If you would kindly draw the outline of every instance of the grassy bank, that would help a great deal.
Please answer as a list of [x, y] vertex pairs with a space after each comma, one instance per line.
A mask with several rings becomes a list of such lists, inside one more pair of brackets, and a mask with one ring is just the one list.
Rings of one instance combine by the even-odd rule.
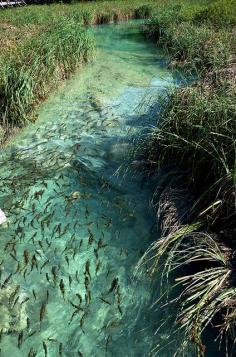
[[144, 6], [141, 0], [134, 0], [128, 3], [124, 1], [87, 2], [71, 4], [60, 4], [33, 6], [29, 6], [4, 10], [0, 11], [0, 43], [1, 47], [0, 64], [0, 142], [4, 143], [8, 137], [21, 127], [25, 126], [28, 121], [36, 120], [34, 109], [61, 81], [69, 77], [79, 66], [93, 57], [94, 51], [94, 42], [92, 32], [85, 27], [88, 25], [115, 22], [132, 18], [145, 18], [150, 16], [155, 2], [151, 0], [147, 0]]
[[[180, 2], [162, 9], [148, 22], [145, 28], [146, 34], [159, 45], [165, 47], [168, 54], [171, 66], [192, 74], [197, 78], [190, 86], [173, 90], [167, 100], [163, 99], [162, 111], [158, 119], [158, 126], [145, 141], [142, 155], [149, 173], [162, 175], [162, 184], [157, 186], [155, 203], [162, 228], [162, 238], [152, 245], [145, 256], [152, 262], [151, 272], [155, 275], [162, 268], [162, 276], [168, 278], [170, 271], [176, 271], [176, 284], [182, 286], [182, 292], [173, 301], [179, 309], [177, 324], [184, 332], [185, 338], [183, 349], [195, 341], [199, 355], [205, 355], [204, 332], [212, 323], [219, 338], [216, 343], [225, 342], [229, 352], [235, 340], [236, 324], [235, 306], [236, 302], [235, 273], [236, 266], [235, 257], [236, 242], [235, 238], [236, 226], [236, 104], [235, 100], [236, 90], [235, 39], [236, 9], [233, 1], [222, 1], [203, 2]], [[182, 207], [187, 198], [191, 197], [191, 206]], [[168, 172], [167, 179], [163, 181], [163, 175]]]

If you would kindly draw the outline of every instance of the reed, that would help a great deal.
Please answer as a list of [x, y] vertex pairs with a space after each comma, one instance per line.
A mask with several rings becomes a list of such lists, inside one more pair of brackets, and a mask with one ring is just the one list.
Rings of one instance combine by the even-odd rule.
[[[148, 21], [144, 29], [147, 35], [159, 45], [165, 48], [169, 56], [170, 65], [194, 76], [194, 82], [185, 88], [174, 89], [167, 98], [160, 99], [162, 108], [158, 116], [157, 125], [143, 143], [141, 155], [145, 163], [145, 170], [159, 175], [173, 168], [173, 174], [168, 174], [168, 180], [157, 187], [156, 209], [161, 220], [162, 237], [149, 248], [138, 266], [145, 262], [151, 264], [150, 273], [155, 276], [160, 271], [163, 278], [170, 279], [175, 288], [171, 272], [175, 272], [176, 284], [182, 287], [181, 293], [172, 300], [179, 309], [176, 321], [178, 327], [184, 331], [185, 337], [184, 348], [195, 342], [199, 355], [205, 355], [205, 347], [202, 341], [204, 331], [216, 321], [220, 341], [224, 340], [230, 344], [235, 340], [235, 315], [233, 311], [236, 302], [234, 285], [235, 279], [235, 252], [236, 208], [235, 204], [236, 186], [236, 107], [235, 103], [236, 85], [234, 28], [236, 17], [236, 12], [232, 1], [199, 2], [193, 3], [185, 1], [162, 9]], [[173, 189], [186, 191], [192, 200], [192, 204], [186, 208], [187, 212], [176, 220], [175, 203], [170, 194], [166, 204], [162, 203], [162, 193]]]

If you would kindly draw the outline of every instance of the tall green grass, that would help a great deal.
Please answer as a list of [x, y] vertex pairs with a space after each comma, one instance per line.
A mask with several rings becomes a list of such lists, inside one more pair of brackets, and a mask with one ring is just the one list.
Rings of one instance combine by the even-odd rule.
[[93, 37], [89, 31], [83, 28], [81, 24], [71, 19], [63, 17], [54, 20], [47, 30], [41, 33], [36, 37], [29, 38], [22, 44], [6, 55], [5, 60], [3, 55], [3, 64], [0, 70], [0, 78], [1, 104], [4, 109], [3, 118], [5, 127], [9, 129], [13, 126], [24, 126], [32, 113], [34, 105], [46, 97], [49, 90], [55, 87], [59, 81], [68, 77], [78, 66], [89, 59], [93, 53], [94, 45]]
[[[176, 281], [182, 288], [182, 293], [172, 301], [179, 307], [176, 325], [185, 331], [184, 347], [193, 342], [197, 345], [199, 355], [205, 355], [205, 347], [202, 342], [202, 336], [206, 328], [213, 324], [217, 317], [220, 340], [224, 337], [234, 342], [236, 318], [233, 310], [236, 303], [235, 284], [236, 216], [236, 108], [235, 97], [236, 93], [235, 40], [236, 8], [234, 2], [229, 0], [203, 2], [180, 1], [160, 9], [147, 23], [143, 31], [159, 45], [165, 48], [169, 57], [170, 66], [195, 75], [196, 80], [187, 87], [176, 89], [169, 93], [169, 97], [163, 99], [161, 112], [158, 117], [157, 126], [143, 143], [142, 159], [150, 164], [149, 171], [161, 174], [172, 168], [174, 173], [169, 172], [168, 180], [157, 189], [159, 200], [157, 204], [159, 216], [165, 217], [161, 239], [153, 244], [144, 256], [151, 264], [151, 271], [154, 275], [159, 269], [166, 278], [172, 276], [170, 272], [174, 271], [178, 277]], [[187, 192], [192, 199], [191, 207], [186, 207], [187, 213], [176, 221], [175, 217], [176, 203], [169, 194], [168, 203], [163, 204], [161, 191], [170, 192], [173, 188]]]

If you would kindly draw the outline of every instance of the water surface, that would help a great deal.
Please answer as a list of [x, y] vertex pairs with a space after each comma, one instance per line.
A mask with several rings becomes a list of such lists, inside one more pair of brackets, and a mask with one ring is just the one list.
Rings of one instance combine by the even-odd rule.
[[[157, 50], [143, 38], [135, 24], [104, 26], [94, 28], [98, 48], [96, 59], [82, 70], [41, 107], [37, 123], [28, 126], [0, 155], [1, 168], [0, 205], [8, 217], [8, 225], [0, 227], [1, 270], [0, 315], [2, 330], [1, 352], [3, 356], [33, 356], [36, 351], [38, 356], [148, 356], [153, 347], [168, 342], [168, 333], [156, 332], [160, 324], [159, 316], [149, 309], [153, 296], [148, 277], [144, 275], [138, 278], [133, 275], [134, 268], [145, 249], [157, 236], [155, 229], [155, 220], [149, 207], [151, 191], [141, 176], [134, 175], [128, 159], [136, 137], [156, 122], [154, 106], [158, 94], [176, 82], [165, 67], [161, 51]], [[157, 355], [171, 357], [174, 353], [176, 344], [170, 344]]]

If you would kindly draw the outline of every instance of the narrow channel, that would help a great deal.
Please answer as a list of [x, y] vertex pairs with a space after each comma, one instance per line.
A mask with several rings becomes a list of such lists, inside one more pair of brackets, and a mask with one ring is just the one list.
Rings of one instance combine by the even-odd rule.
[[[156, 332], [160, 323], [150, 306], [152, 302], [152, 292], [149, 281], [144, 277], [134, 277], [134, 268], [150, 242], [157, 238], [155, 218], [150, 208], [151, 191], [141, 176], [132, 173], [132, 167], [125, 167], [136, 137], [156, 122], [154, 104], [158, 95], [170, 86], [175, 85], [176, 81], [164, 65], [163, 54], [144, 39], [137, 25], [133, 22], [126, 24], [99, 26], [94, 29], [97, 45], [96, 58], [81, 70], [40, 107], [38, 121], [25, 129], [1, 152], [0, 161], [1, 166], [0, 207], [7, 214], [8, 223], [1, 226], [0, 255], [2, 287], [0, 293], [0, 319], [3, 326], [1, 348], [2, 356], [33, 356], [36, 351], [38, 356], [136, 356], [148, 356], [154, 345], [162, 343], [169, 336]], [[173, 356], [173, 344], [166, 347], [160, 356]]]

